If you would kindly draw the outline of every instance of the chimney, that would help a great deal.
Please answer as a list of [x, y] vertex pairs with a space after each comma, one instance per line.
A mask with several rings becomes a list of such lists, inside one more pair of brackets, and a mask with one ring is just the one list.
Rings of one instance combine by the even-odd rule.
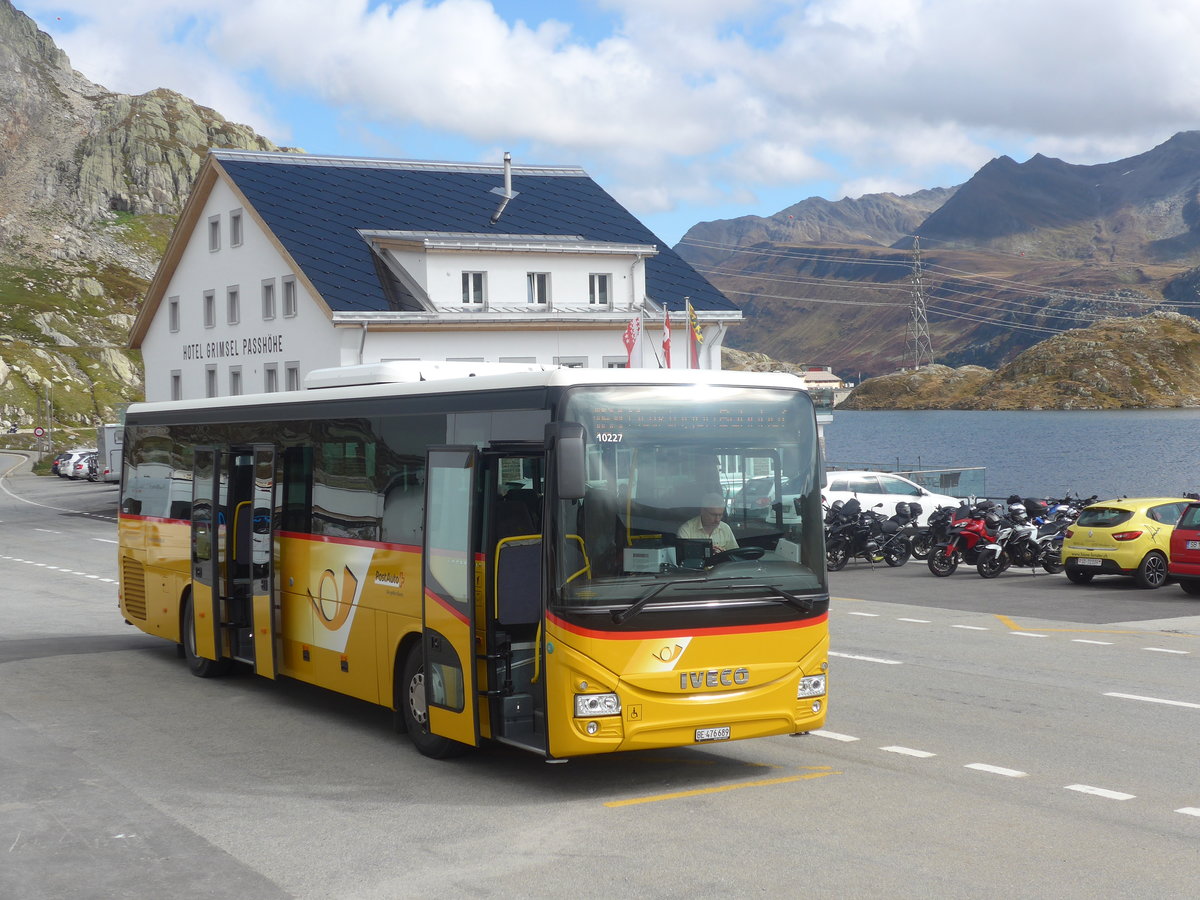
[[512, 178], [511, 153], [506, 151], [503, 158], [504, 174], [504, 183], [503, 188], [494, 188], [490, 190], [501, 197], [500, 203], [490, 220], [490, 224], [496, 224], [510, 200], [514, 199], [520, 193], [512, 191]]

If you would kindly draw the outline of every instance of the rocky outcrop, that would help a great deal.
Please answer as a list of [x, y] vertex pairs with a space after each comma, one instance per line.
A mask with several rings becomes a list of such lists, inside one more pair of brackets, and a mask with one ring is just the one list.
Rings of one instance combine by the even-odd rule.
[[1106, 319], [1089, 328], [1069, 331], [1039, 343], [995, 371], [973, 366], [954, 368], [938, 365], [865, 380], [840, 407], [844, 409], [971, 409], [982, 410], [1159, 408], [1200, 407], [1200, 322], [1191, 317], [1160, 310], [1136, 319]]

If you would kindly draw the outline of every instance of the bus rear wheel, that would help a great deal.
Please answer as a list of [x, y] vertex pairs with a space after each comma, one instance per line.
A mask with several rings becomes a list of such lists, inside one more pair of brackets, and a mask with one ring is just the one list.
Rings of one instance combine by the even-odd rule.
[[397, 686], [397, 700], [403, 715], [405, 728], [410, 739], [420, 753], [433, 759], [445, 759], [459, 755], [468, 749], [467, 745], [430, 733], [428, 709], [426, 698], [424, 669], [421, 648], [417, 645], [411, 649], [406, 658], [400, 682]]
[[184, 601], [182, 615], [181, 632], [184, 655], [189, 669], [194, 676], [205, 678], [222, 676], [231, 672], [232, 664], [231, 659], [211, 660], [198, 656], [196, 649], [196, 637], [192, 595], [188, 593]]

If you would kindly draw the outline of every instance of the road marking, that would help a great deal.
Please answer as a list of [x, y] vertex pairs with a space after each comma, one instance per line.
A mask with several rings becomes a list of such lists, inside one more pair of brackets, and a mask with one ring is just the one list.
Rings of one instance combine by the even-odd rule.
[[911, 618], [898, 618], [897, 621], [907, 622], [912, 623], [927, 624], [931, 624], [931, 620], [926, 620]]
[[681, 799], [727, 792], [746, 788], [771, 786], [825, 777], [843, 773], [835, 771], [820, 771], [778, 778], [684, 791], [661, 794], [603, 803], [605, 807], [616, 808], [675, 799]]
[[1157, 698], [1113, 692], [1103, 694], [1106, 696], [1123, 699], [1127, 699], [1187, 708], [1200, 709], [1200, 704], [1188, 702]]
[[855, 742], [861, 740], [857, 737], [843, 734], [822, 729], [811, 731], [810, 733], [817, 736], [823, 737], [842, 742]]
[[850, 611], [846, 614], [864, 617], [879, 617], [880, 614], [867, 612], [855, 611]]
[[936, 756], [936, 753], [898, 746], [886, 746], [878, 749], [888, 752], [920, 758], [930, 758]]
[[901, 665], [902, 661], [877, 658], [872, 657], [834, 652], [831, 651], [828, 655], [832, 657], [872, 662], [881, 664], [894, 665]]
[[1178, 813], [1200, 817], [1200, 808], [1185, 807], [1175, 810]]
[[1082, 784], [1066, 785], [1064, 789], [1070, 790], [1115, 800], [1125, 800], [1134, 799], [1136, 795], [1120, 792]]
[[1027, 777], [1028, 773], [1022, 771], [993, 766], [987, 764], [977, 763], [973, 763], [963, 766], [966, 768], [993, 774], [1001, 775], [1009, 777]]
[[991, 629], [981, 626], [965, 625], [957, 624], [950, 627], [966, 630], [986, 631]]
[[35, 531], [39, 532], [52, 534], [59, 535], [64, 534], [61, 531], [43, 528], [35, 527]]
[[1015, 636], [1017, 636], [1036, 638], [1045, 638], [1049, 635], [1025, 631], [1014, 631], [1009, 633]]
[[1158, 652], [1171, 654], [1190, 655], [1190, 651], [1164, 648], [1152, 647], [1145, 647], [1144, 650], [1152, 652]]
[[93, 538], [93, 540], [110, 544], [118, 544], [119, 541], [111, 539]]
[[1072, 639], [1072, 642], [1105, 646], [1110, 646], [1114, 643], [1112, 642], [1084, 639]]

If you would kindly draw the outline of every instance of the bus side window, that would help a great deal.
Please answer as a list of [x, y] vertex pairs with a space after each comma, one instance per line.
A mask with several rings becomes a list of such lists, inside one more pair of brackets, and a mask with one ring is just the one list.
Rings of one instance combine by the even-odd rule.
[[283, 502], [281, 530], [303, 534], [311, 532], [312, 481], [312, 448], [308, 446], [285, 448], [283, 455], [283, 485], [282, 494]]
[[422, 535], [424, 512], [424, 460], [415, 458], [404, 463], [392, 477], [384, 492], [382, 518], [382, 542], [419, 546], [422, 542]]

